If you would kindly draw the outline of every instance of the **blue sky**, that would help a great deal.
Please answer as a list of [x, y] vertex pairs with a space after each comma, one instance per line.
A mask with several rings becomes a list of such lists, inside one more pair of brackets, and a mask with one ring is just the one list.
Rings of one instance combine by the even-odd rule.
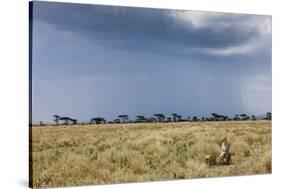
[[254, 114], [259, 115], [271, 110], [272, 106], [271, 23], [271, 16], [217, 13], [207, 12], [140, 8], [46, 2], [34, 2], [33, 13], [33, 84], [32, 92], [33, 98], [33, 122], [52, 122], [52, 115], [56, 114], [73, 117], [85, 122], [89, 121], [91, 117], [101, 116], [111, 120], [122, 114], [128, 114], [131, 119], [135, 119], [136, 115], [150, 116], [154, 113], [163, 113], [168, 116], [172, 113], [180, 113], [183, 117], [192, 116], [210, 116], [210, 113], [215, 112], [232, 116], [238, 113]]

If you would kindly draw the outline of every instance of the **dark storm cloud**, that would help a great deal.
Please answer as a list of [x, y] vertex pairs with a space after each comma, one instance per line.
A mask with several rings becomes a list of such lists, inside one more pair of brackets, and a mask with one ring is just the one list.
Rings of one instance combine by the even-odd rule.
[[[187, 48], [210, 48], [219, 49], [242, 45], [254, 39], [259, 35], [258, 31], [248, 25], [246, 21], [250, 21], [255, 16], [238, 14], [222, 14], [218, 17], [216, 13], [208, 13], [211, 19], [208, 19], [208, 24], [203, 27], [198, 27], [188, 20], [180, 20], [184, 23], [179, 23], [178, 17], [188, 16], [187, 11], [173, 11], [161, 9], [135, 8], [110, 6], [74, 4], [39, 2], [35, 2], [40, 10], [35, 8], [35, 14], [39, 21], [53, 25], [59, 29], [74, 32], [87, 39], [99, 41], [101, 44], [109, 46], [113, 48], [115, 47], [136, 50], [157, 51], [164, 54], [170, 53], [185, 54]], [[241, 26], [241, 22], [246, 24]], [[181, 47], [181, 51], [177, 50]], [[192, 52], [197, 53], [202, 54], [199, 52]]]

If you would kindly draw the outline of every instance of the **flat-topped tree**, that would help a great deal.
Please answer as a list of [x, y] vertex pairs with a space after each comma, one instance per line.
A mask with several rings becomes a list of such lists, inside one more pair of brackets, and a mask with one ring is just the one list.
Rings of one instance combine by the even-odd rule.
[[157, 113], [159, 114], [154, 114], [154, 115], [158, 120], [158, 122], [164, 122], [165, 121], [165, 117], [164, 114], [163, 114]]
[[248, 120], [249, 118], [250, 117], [246, 115], [248, 114], [240, 114], [241, 119], [244, 120]]
[[122, 123], [128, 123], [129, 122], [129, 118], [128, 115], [119, 115], [118, 117], [121, 121], [122, 119]]
[[212, 113], [211, 115], [213, 116], [216, 121], [218, 121], [227, 120], [228, 118], [228, 116], [221, 115], [216, 113]]
[[90, 120], [90, 124], [94, 124], [92, 123], [99, 124], [105, 124], [106, 122], [106, 120], [104, 118], [100, 117], [95, 117]]
[[64, 121], [64, 122], [67, 126], [71, 120], [72, 124], [77, 124], [77, 119], [73, 119], [69, 117], [59, 117], [59, 120]]
[[266, 114], [266, 118], [264, 119], [268, 120], [272, 120], [272, 113], [271, 112], [267, 112]]

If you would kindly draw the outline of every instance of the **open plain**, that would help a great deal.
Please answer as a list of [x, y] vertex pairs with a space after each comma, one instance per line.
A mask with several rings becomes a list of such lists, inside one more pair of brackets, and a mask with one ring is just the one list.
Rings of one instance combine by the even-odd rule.
[[[271, 127], [271, 121], [260, 120], [258, 121], [229, 121], [195, 122], [157, 123], [119, 124], [91, 125], [55, 126], [31, 127], [31, 141], [32, 151], [31, 155], [32, 165], [33, 187], [47, 187], [66, 186], [131, 182], [152, 181], [227, 176], [271, 173]], [[204, 158], [207, 154], [217, 156], [221, 153], [221, 141], [222, 137], [226, 137], [231, 145], [230, 152], [234, 154], [230, 165], [216, 165], [210, 166], [206, 164]]]

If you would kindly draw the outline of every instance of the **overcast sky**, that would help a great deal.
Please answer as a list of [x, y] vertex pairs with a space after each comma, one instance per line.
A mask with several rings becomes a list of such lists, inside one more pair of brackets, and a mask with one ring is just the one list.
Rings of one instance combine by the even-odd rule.
[[217, 13], [209, 12], [138, 8], [44, 2], [35, 2], [33, 8], [33, 86], [32, 90], [33, 98], [33, 122], [52, 122], [54, 114], [73, 117], [81, 121], [89, 121], [92, 117], [101, 116], [111, 120], [122, 114], [128, 114], [131, 119], [135, 119], [136, 115], [150, 116], [154, 113], [164, 113], [167, 117], [172, 113], [180, 113], [183, 117], [192, 116], [209, 116], [213, 112], [233, 116], [237, 113], [243, 113], [259, 115], [271, 110], [272, 106], [271, 23], [271, 16], [265, 16]]

